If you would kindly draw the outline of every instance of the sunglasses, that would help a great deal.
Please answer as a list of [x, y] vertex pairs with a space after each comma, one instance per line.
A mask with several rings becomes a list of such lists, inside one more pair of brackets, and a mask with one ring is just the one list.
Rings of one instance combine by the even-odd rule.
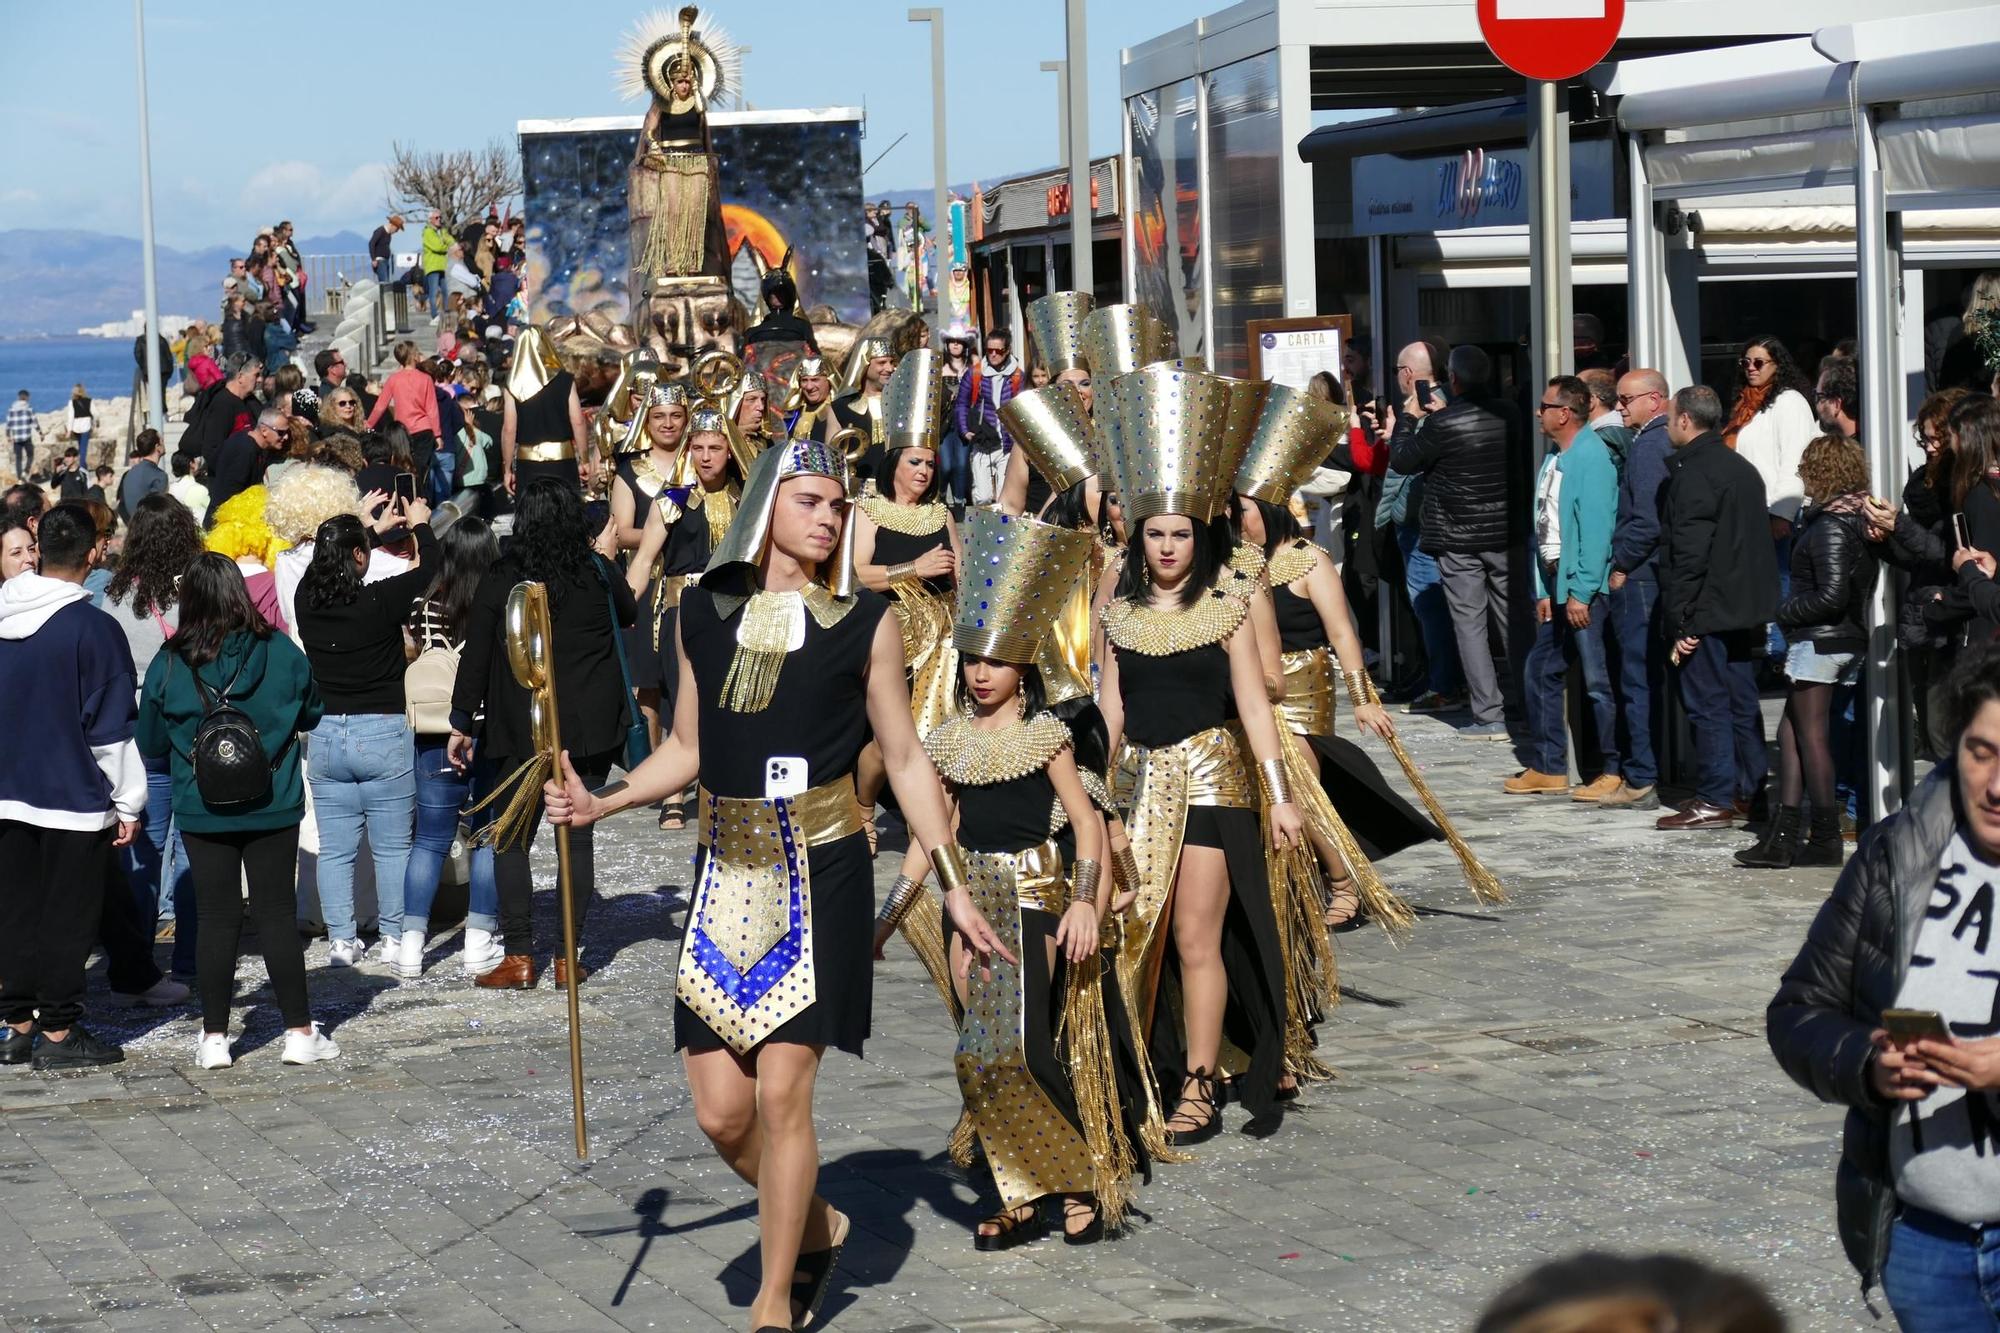
[[990, 346], [985, 349], [987, 355], [992, 356], [1001, 355], [1005, 355], [1007, 350], [1005, 347], [994, 346]]
[[1757, 371], [1774, 364], [1771, 360], [1746, 357], [1740, 359], [1740, 366], [1747, 371]]
[[1567, 410], [1567, 405], [1564, 403], [1557, 403], [1541, 402], [1538, 405], [1540, 411], [1545, 412], [1555, 410]]
[[1646, 391], [1631, 395], [1618, 395], [1616, 399], [1616, 405], [1622, 408], [1647, 397], [1655, 397], [1660, 396], [1660, 391]]

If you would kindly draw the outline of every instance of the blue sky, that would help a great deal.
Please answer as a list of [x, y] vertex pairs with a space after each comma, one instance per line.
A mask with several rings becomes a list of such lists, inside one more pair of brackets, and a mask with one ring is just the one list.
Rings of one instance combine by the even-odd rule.
[[[372, 227], [381, 216], [383, 166], [396, 139], [425, 148], [479, 147], [496, 136], [511, 141], [518, 119], [637, 112], [614, 93], [610, 68], [624, 32], [651, 5], [588, 0], [507, 0], [424, 6], [387, 0], [334, 0], [308, 5], [237, 0], [146, 0], [156, 226], [163, 245], [245, 244], [258, 227], [289, 216], [305, 235]], [[8, 136], [0, 167], [0, 228], [75, 228], [138, 235], [133, 13], [128, 0], [7, 0], [0, 117]], [[868, 192], [929, 186], [932, 145], [928, 28], [906, 21], [908, 5], [884, 0], [733, 0], [708, 11], [754, 51], [746, 59], [747, 97], [761, 108], [866, 104], [865, 163], [907, 130], [908, 135], [865, 180]], [[1064, 55], [1062, 2], [946, 3], [949, 176], [990, 180], [1057, 160], [1056, 79], [1038, 64]], [[1089, 0], [1092, 152], [1115, 151], [1119, 138], [1117, 83], [1119, 50], [1225, 6], [1226, 0]]]

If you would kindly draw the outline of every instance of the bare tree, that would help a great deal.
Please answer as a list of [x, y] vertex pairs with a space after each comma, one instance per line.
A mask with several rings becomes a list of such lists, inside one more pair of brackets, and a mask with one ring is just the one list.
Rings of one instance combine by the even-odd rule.
[[519, 159], [512, 147], [495, 139], [484, 150], [420, 151], [397, 142], [393, 146], [393, 162], [389, 174], [390, 206], [426, 212], [434, 209], [443, 214], [447, 227], [455, 227], [520, 195], [522, 188]]

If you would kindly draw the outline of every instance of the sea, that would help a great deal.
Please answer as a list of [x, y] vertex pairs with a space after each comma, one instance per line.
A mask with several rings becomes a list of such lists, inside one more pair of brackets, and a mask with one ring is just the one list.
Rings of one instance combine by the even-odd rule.
[[131, 396], [134, 367], [131, 338], [104, 338], [72, 335], [40, 338], [0, 339], [0, 405], [10, 404], [20, 389], [29, 389], [32, 407], [38, 412], [56, 411], [65, 404], [77, 382], [84, 384], [93, 400]]

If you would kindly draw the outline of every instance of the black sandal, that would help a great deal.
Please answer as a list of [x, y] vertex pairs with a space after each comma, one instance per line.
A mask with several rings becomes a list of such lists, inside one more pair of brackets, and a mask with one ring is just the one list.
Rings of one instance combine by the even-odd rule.
[[657, 827], [663, 831], [680, 831], [685, 828], [686, 810], [684, 801], [675, 800], [667, 802], [662, 805]]
[[[1168, 1144], [1175, 1147], [1192, 1146], [1216, 1137], [1221, 1131], [1221, 1098], [1217, 1080], [1204, 1069], [1188, 1073], [1187, 1080], [1195, 1085], [1195, 1092], [1191, 1094], [1184, 1090], [1168, 1123], [1165, 1137]], [[1171, 1128], [1172, 1120], [1193, 1119], [1179, 1108], [1190, 1105], [1207, 1108], [1209, 1114], [1205, 1122], [1192, 1129], [1182, 1130]]]
[[[1352, 875], [1328, 881], [1329, 901], [1323, 917], [1324, 925], [1331, 930], [1341, 932], [1356, 928], [1365, 920], [1365, 906], [1357, 890]], [[1352, 907], [1342, 915], [1338, 915], [1349, 903]]]
[[[1005, 1251], [1043, 1238], [1046, 1233], [1046, 1220], [1042, 1211], [1036, 1204], [1032, 1203], [1003, 1211], [981, 1221], [980, 1227], [991, 1225], [998, 1229], [990, 1233], [975, 1229], [974, 1236], [975, 1249], [985, 1252]], [[1024, 1219], [1017, 1215], [1025, 1209], [1029, 1215]]]
[[831, 1246], [825, 1250], [800, 1253], [795, 1264], [795, 1277], [791, 1285], [791, 1300], [802, 1312], [795, 1316], [794, 1329], [805, 1329], [812, 1324], [829, 1289], [831, 1278], [851, 1231], [851, 1220], [847, 1215], [838, 1214], [840, 1229]]
[[[1064, 1215], [1063, 1238], [1064, 1244], [1079, 1246], [1099, 1243], [1105, 1236], [1105, 1226], [1103, 1214], [1092, 1195], [1078, 1196], [1065, 1196], [1063, 1203]], [[1075, 1217], [1086, 1212], [1090, 1215], [1091, 1220], [1082, 1230], [1073, 1232], [1069, 1230], [1068, 1224]]]

